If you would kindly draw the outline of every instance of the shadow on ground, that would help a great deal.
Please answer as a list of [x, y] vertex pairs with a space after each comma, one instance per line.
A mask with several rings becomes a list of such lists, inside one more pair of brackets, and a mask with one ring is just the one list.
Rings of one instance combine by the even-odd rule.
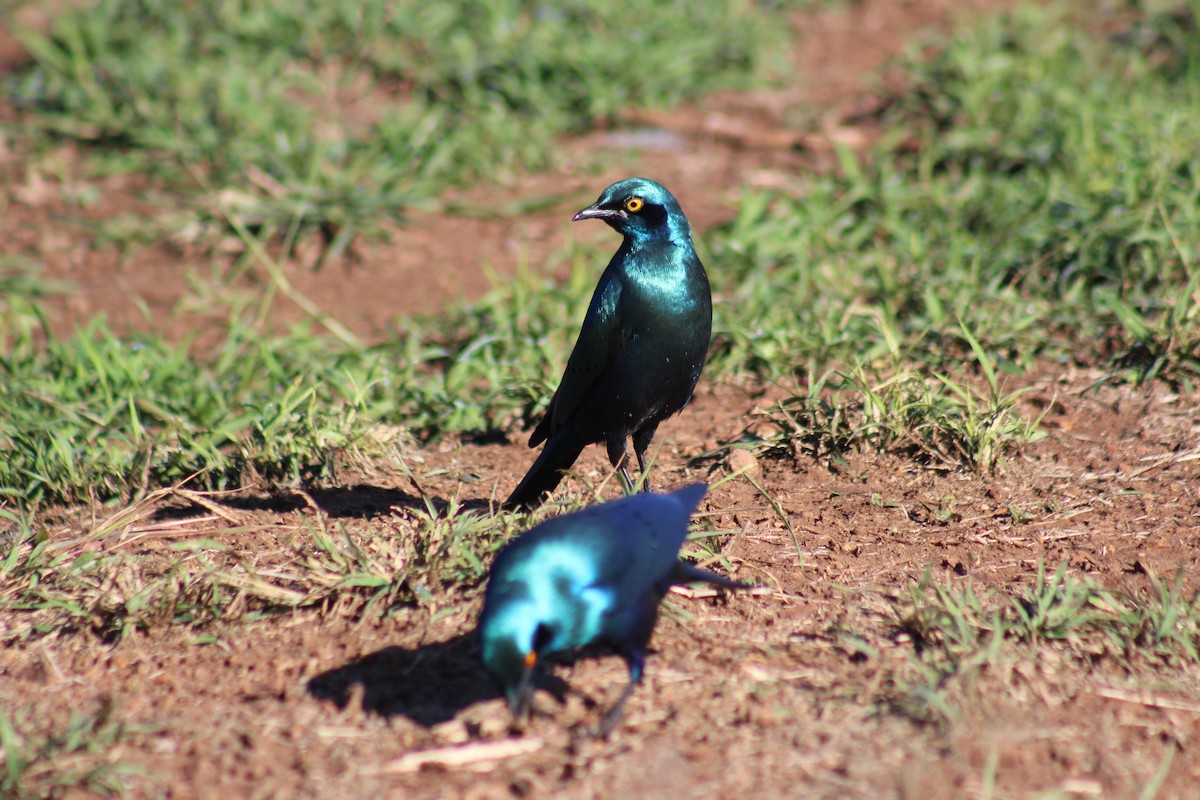
[[[369, 519], [410, 511], [426, 514], [431, 507], [436, 514], [446, 514], [451, 504], [442, 497], [424, 497], [396, 489], [359, 484], [351, 486], [309, 489], [303, 492], [283, 492], [270, 494], [213, 498], [219, 505], [241, 511], [266, 511], [280, 513], [291, 513], [316, 508], [331, 518], [346, 518]], [[194, 502], [162, 507], [155, 514], [154, 519], [182, 519], [211, 513], [210, 509]], [[458, 505], [459, 511], [474, 510], [488, 511], [494, 505], [488, 498], [461, 500]]]
[[[361, 709], [388, 718], [399, 715], [427, 728], [451, 720], [466, 708], [479, 702], [500, 698], [500, 693], [480, 664], [474, 631], [444, 641], [409, 650], [398, 646], [390, 646], [323, 673], [309, 680], [306, 689], [315, 698], [331, 701], [341, 710], [354, 701], [361, 690]], [[550, 672], [540, 671], [534, 678], [535, 688], [548, 692], [561, 707], [570, 690], [565, 681]], [[575, 659], [569, 653], [552, 659], [555, 664], [571, 664]]]
[[357, 691], [353, 688], [360, 685], [362, 709], [388, 717], [402, 715], [425, 727], [448, 721], [470, 705], [500, 696], [479, 663], [473, 631], [448, 640], [412, 649], [390, 646], [314, 677], [307, 683], [307, 690], [314, 697], [334, 702], [340, 708], [345, 708]]
[[[326, 488], [310, 488], [302, 493], [292, 492], [255, 497], [236, 498], [225, 502], [230, 506], [244, 510], [301, 511], [314, 505], [331, 518], [358, 518], [367, 519], [391, 514], [401, 510], [426, 510], [425, 499], [414, 494], [392, 488], [384, 488], [366, 484], [349, 486]], [[434, 507], [440, 509], [447, 505], [441, 498], [429, 498]]]

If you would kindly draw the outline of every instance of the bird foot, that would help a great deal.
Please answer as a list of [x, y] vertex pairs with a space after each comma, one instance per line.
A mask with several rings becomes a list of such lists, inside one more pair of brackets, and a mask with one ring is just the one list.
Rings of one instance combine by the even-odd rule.
[[603, 718], [596, 724], [592, 725], [582, 725], [575, 729], [573, 738], [577, 741], [604, 741], [608, 739], [615, 728], [619, 715], [610, 719], [608, 714], [605, 714]]
[[604, 714], [598, 725], [594, 730], [594, 738], [603, 740], [607, 739], [615, 728], [621, 716], [621, 708], [617, 707]]
[[625, 688], [615, 704], [602, 716], [596, 731], [596, 738], [606, 739], [615, 727], [621, 716], [626, 702], [632, 694], [637, 684], [631, 681]]

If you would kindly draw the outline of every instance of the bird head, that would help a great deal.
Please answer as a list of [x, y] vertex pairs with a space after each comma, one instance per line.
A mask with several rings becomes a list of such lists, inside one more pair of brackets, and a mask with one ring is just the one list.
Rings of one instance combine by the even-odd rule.
[[479, 628], [482, 662], [505, 695], [514, 717], [519, 718], [528, 710], [533, 689], [533, 677], [541, 656], [541, 652], [552, 636], [550, 629], [536, 620], [530, 612], [534, 609], [525, 604], [508, 604], [497, 613], [485, 614]]
[[624, 235], [635, 238], [648, 237], [665, 233], [669, 235], [685, 234], [690, 238], [690, 226], [675, 197], [660, 184], [646, 178], [629, 178], [613, 184], [604, 190], [596, 202], [575, 214], [572, 220], [600, 219]]

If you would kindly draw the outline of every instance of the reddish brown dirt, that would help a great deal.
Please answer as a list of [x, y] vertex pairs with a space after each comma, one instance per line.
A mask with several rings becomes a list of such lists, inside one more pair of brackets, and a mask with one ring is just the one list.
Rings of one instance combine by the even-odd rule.
[[[1179, 747], [1160, 797], [1187, 797], [1200, 773], [1192, 754], [1198, 669], [1096, 653], [1013, 645], [985, 670], [941, 688], [958, 709], [951, 720], [939, 720], [896, 684], [911, 679], [912, 640], [899, 631], [904, 604], [890, 601], [927, 570], [941, 584], [1004, 592], [1030, 586], [1039, 564], [1070, 563], [1073, 572], [1134, 594], [1150, 589], [1149, 573], [1169, 577], [1182, 568], [1190, 592], [1200, 557], [1200, 463], [1179, 442], [1197, 442], [1197, 403], [1161, 392], [1083, 391], [1094, 374], [1039, 381], [1025, 413], [1037, 411], [1040, 398], [1057, 395], [1046, 438], [993, 478], [930, 471], [898, 458], [855, 455], [839, 470], [805, 457], [740, 463], [778, 503], [797, 534], [798, 552], [779, 517], [750, 483], [739, 478], [715, 488], [703, 506], [705, 524], [724, 535], [723, 553], [739, 577], [771, 587], [765, 594], [717, 600], [673, 597], [655, 638], [645, 684], [631, 699], [625, 720], [607, 742], [585, 735], [624, 682], [619, 659], [585, 660], [557, 672], [570, 688], [563, 704], [540, 694], [547, 716], [534, 718], [525, 735], [541, 745], [535, 752], [459, 769], [437, 768], [395, 776], [386, 770], [405, 754], [472, 741], [507, 741], [507, 710], [476, 664], [470, 633], [479, 603], [478, 589], [441, 591], [427, 608], [361, 618], [336, 608], [195, 632], [176, 627], [134, 635], [113, 646], [86, 635], [51, 636], [0, 654], [0, 699], [51, 719], [110, 703], [122, 720], [141, 729], [117, 749], [120, 759], [145, 771], [133, 784], [135, 796], [657, 797], [670, 796], [964, 797], [981, 794], [988, 773], [1009, 797], [1058, 790], [1066, 796], [1135, 797], [1167, 755]], [[295, 531], [339, 523], [349, 531], [399, 527], [386, 506], [411, 502], [408, 479], [397, 476], [317, 498], [320, 508], [239, 514], [241, 527], [202, 521], [156, 543], [146, 554], [196, 534], [213, 537], [264, 567], [287, 552]], [[665, 485], [723, 477], [731, 465], [690, 460], [716, 440], [736, 434], [764, 399], [725, 385], [705, 389], [685, 414], [665, 427], [656, 478]], [[530, 457], [517, 446], [459, 444], [419, 454], [418, 480], [438, 500], [484, 501], [509, 489]], [[580, 465], [581, 478], [597, 482], [608, 470], [594, 451]]]
[[[739, 477], [714, 489], [702, 508], [737, 576], [771, 587], [767, 593], [718, 599], [674, 596], [657, 632], [646, 678], [609, 741], [583, 735], [625, 681], [618, 659], [585, 660], [557, 671], [570, 689], [561, 705], [546, 694], [526, 736], [538, 749], [463, 767], [434, 767], [400, 775], [387, 771], [405, 754], [470, 741], [508, 741], [505, 709], [477, 665], [469, 635], [479, 603], [479, 587], [439, 589], [428, 606], [380, 618], [329, 608], [195, 632], [176, 626], [105, 643], [85, 634], [53, 634], [0, 652], [0, 708], [27, 708], [47, 729], [106, 704], [131, 731], [110, 756], [139, 770], [126, 781], [134, 797], [853, 797], [952, 798], [990, 796], [1135, 797], [1164, 769], [1159, 798], [1192, 796], [1200, 771], [1196, 750], [1200, 675], [1195, 666], [1015, 645], [969, 678], [936, 686], [957, 709], [944, 718], [901, 684], [915, 682], [913, 638], [900, 630], [901, 596], [925, 572], [946, 585], [1011, 592], [1031, 586], [1039, 564], [1069, 563], [1073, 572], [1136, 594], [1182, 568], [1187, 591], [1195, 592], [1200, 532], [1198, 402], [1163, 391], [1091, 386], [1096, 374], [1045, 374], [1022, 408], [1033, 415], [1057, 397], [1044, 422], [1050, 434], [992, 478], [927, 469], [897, 458], [858, 454], [840, 468], [805, 457], [715, 463], [695, 458], [740, 431], [780, 393], [705, 382], [685, 414], [663, 426], [656, 480], [661, 485], [710, 480], [747, 466], [796, 534], [750, 482]], [[799, 85], [771, 94], [720, 97], [673, 115], [638, 115], [633, 123], [662, 126], [679, 137], [667, 150], [630, 150], [622, 131], [602, 131], [566, 144], [562, 170], [464, 192], [463, 203], [562, 195], [553, 208], [514, 221], [419, 213], [387, 242], [358, 244], [353, 256], [313, 274], [298, 260], [286, 269], [301, 290], [358, 332], [371, 337], [395, 315], [429, 311], [486, 290], [481, 261], [511, 275], [522, 258], [538, 267], [566, 240], [569, 214], [615, 177], [641, 172], [675, 189], [700, 230], [724, 218], [738, 190], [830, 166], [831, 143], [864, 144], [874, 133], [846, 121], [873, 102], [869, 90], [880, 66], [922, 30], [945, 27], [956, 12], [992, 10], [1005, 2], [863, 0], [796, 18]], [[29, 257], [78, 287], [57, 306], [57, 324], [68, 327], [102, 311], [118, 325], [185, 333], [203, 320], [203, 313], [176, 311], [191, 272], [227, 267], [229, 255], [150, 245], [122, 253], [91, 244], [84, 220], [147, 209], [144, 182], [108, 178], [97, 206], [71, 209], [61, 199], [80, 169], [67, 152], [37, 164], [0, 147], [4, 255]], [[285, 502], [276, 510], [239, 510], [236, 532], [218, 520], [178, 531], [217, 538], [246, 560], [269, 565], [299, 531], [334, 519], [351, 532], [398, 527], [390, 506], [410, 502], [411, 484], [396, 473], [347, 474], [351, 489], [318, 499], [316, 508]], [[454, 443], [408, 453], [422, 487], [439, 499], [484, 500], [507, 493], [533, 457], [522, 445]], [[578, 465], [583, 480], [599, 481], [607, 472], [601, 453], [589, 451]], [[612, 241], [599, 229], [578, 231], [604, 259]], [[7, 34], [0, 29], [0, 69], [21, 62]], [[175, 540], [165, 537], [145, 547], [155, 553]]]

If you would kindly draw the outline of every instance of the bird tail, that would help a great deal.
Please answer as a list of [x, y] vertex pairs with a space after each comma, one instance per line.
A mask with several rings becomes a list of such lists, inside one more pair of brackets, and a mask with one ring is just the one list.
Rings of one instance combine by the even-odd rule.
[[682, 503], [687, 510], [689, 517], [694, 513], [708, 490], [708, 486], [703, 483], [696, 483], [685, 486], [670, 493], [670, 496]]
[[539, 503], [544, 497], [555, 489], [563, 478], [563, 471], [569, 469], [579, 457], [587, 443], [573, 434], [570, 428], [563, 428], [551, 437], [540, 454], [516, 488], [504, 503], [504, 507], [511, 510], [529, 508]]
[[[681, 584], [703, 582], [729, 589], [739, 589], [754, 588], [753, 584], [744, 583], [704, 570], [684, 561], [677, 561], [672, 577], [672, 583]], [[707, 484], [698, 483], [686, 486], [669, 494], [684, 505], [690, 516], [695, 510], [707, 492]]]
[[702, 582], [711, 584], [732, 590], [754, 588], [754, 584], [740, 582], [699, 568], [686, 562], [678, 561], [672, 580], [676, 584], [681, 584]]

